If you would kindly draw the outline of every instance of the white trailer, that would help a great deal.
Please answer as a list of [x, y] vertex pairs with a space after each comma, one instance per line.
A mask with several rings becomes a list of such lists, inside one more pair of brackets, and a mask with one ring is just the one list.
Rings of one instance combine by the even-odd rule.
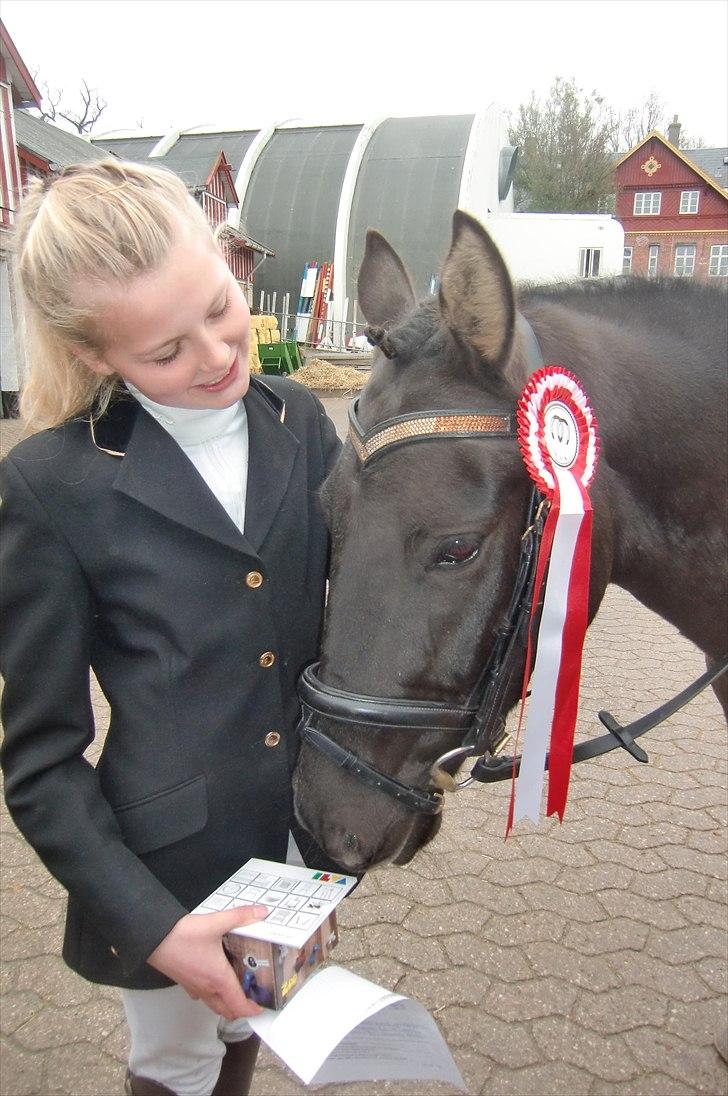
[[501, 251], [515, 282], [541, 283], [621, 274], [623, 265], [624, 231], [621, 224], [611, 216], [590, 214], [532, 213], [504, 213], [491, 214], [482, 221]]

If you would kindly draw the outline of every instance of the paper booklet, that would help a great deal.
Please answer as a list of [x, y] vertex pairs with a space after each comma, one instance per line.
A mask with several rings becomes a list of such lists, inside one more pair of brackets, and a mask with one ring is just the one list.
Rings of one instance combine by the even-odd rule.
[[388, 991], [340, 967], [328, 965], [311, 976], [295, 997], [279, 1012], [267, 1010], [249, 1020], [252, 1028], [270, 1048], [305, 1084], [320, 1085], [337, 1082], [401, 1080], [414, 1081], [444, 1081], [465, 1092], [465, 1083], [434, 1020], [419, 1002]]

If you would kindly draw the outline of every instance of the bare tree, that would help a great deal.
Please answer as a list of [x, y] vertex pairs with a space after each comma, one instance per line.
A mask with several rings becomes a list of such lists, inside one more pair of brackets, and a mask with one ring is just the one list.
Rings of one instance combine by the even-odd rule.
[[615, 116], [615, 124], [612, 142], [613, 151], [626, 151], [640, 142], [654, 129], [662, 130], [665, 123], [665, 105], [653, 91], [646, 100], [642, 108], [635, 107], [628, 110], [621, 115]]
[[534, 211], [601, 212], [608, 208], [612, 193], [614, 114], [596, 92], [585, 93], [571, 80], [556, 78], [544, 103], [533, 94], [529, 102], [521, 105], [510, 131], [510, 142], [519, 146], [521, 151], [515, 182], [518, 202]]
[[62, 104], [64, 94], [56, 89], [50, 89], [46, 83], [41, 85], [44, 93], [40, 114], [41, 119], [56, 122], [59, 118], [65, 121], [74, 128], [79, 135], [84, 135], [90, 132], [98, 121], [108, 104], [101, 97], [96, 89], [90, 89], [87, 82], [84, 78], [79, 93], [81, 101], [80, 108], [73, 109], [69, 106]]

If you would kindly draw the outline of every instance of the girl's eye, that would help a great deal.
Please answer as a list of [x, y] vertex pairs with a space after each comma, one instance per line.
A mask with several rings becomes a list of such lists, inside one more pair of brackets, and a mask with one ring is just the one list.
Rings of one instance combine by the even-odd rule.
[[223, 306], [217, 313], [213, 313], [212, 319], [216, 319], [220, 318], [226, 314], [229, 308], [230, 304], [230, 300], [229, 296], [227, 296]]
[[456, 566], [467, 562], [473, 559], [478, 555], [480, 548], [480, 540], [472, 535], [462, 534], [445, 539], [439, 544], [433, 561], [435, 566], [442, 567]]
[[179, 354], [179, 347], [176, 347], [174, 351], [166, 357], [155, 360], [155, 364], [162, 366], [167, 365], [174, 361]]

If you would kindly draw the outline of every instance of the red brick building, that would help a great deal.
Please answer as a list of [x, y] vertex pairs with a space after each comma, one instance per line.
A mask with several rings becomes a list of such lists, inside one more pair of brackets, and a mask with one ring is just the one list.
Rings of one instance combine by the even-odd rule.
[[728, 172], [728, 149], [680, 150], [655, 129], [619, 160], [615, 169], [616, 217], [622, 223], [625, 233], [624, 272], [648, 276], [669, 275], [709, 280], [728, 277]]

